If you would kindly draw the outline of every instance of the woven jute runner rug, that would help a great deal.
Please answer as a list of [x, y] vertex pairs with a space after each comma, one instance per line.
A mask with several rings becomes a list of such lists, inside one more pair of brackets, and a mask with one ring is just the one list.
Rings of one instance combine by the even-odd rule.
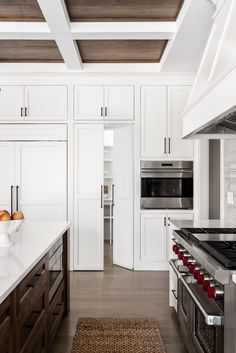
[[72, 353], [166, 353], [163, 341], [161, 336], [158, 322], [156, 319], [148, 318], [81, 318], [78, 322], [76, 334], [75, 335], [73, 341]]

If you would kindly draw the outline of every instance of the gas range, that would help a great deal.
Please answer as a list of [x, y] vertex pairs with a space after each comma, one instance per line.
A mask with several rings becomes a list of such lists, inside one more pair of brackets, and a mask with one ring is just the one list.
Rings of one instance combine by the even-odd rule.
[[[176, 254], [174, 259], [170, 260], [170, 264], [177, 276], [178, 280], [177, 303], [179, 320], [182, 327], [183, 334], [191, 338], [190, 352], [195, 353], [192, 344], [200, 348], [195, 352], [213, 353], [236, 353], [236, 284], [233, 279], [236, 274], [236, 228], [185, 228], [178, 230], [173, 230], [174, 243], [172, 251]], [[189, 342], [185, 342], [188, 348]]]

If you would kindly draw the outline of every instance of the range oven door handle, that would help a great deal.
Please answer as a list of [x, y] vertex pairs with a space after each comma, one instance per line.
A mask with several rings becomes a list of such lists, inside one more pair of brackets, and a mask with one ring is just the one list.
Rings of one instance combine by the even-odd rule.
[[202, 305], [197, 298], [188, 285], [184, 278], [186, 276], [182, 275], [178, 277], [180, 278], [179, 279], [189, 294], [196, 305], [203, 315], [205, 319], [205, 321], [207, 325], [220, 326], [224, 325], [224, 317], [222, 316], [209, 314], [207, 313]]

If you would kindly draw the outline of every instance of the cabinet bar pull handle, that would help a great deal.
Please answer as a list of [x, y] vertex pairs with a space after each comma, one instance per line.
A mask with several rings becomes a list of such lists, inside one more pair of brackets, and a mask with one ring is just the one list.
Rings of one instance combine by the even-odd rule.
[[19, 208], [19, 187], [17, 184], [16, 189], [16, 209], [18, 212]]
[[112, 188], [112, 206], [115, 206], [114, 191], [114, 188], [115, 186], [113, 183]]
[[166, 154], [166, 138], [164, 138], [164, 154]]
[[164, 217], [164, 225], [166, 228], [166, 217]]
[[103, 117], [103, 107], [101, 107], [101, 117]]
[[101, 208], [103, 208], [103, 185], [101, 185]]
[[170, 217], [168, 217], [168, 226], [170, 226]]
[[25, 116], [27, 116], [27, 107], [25, 107]]
[[14, 186], [12, 184], [11, 186], [11, 215], [13, 212], [13, 190]]
[[170, 155], [171, 151], [171, 139], [169, 137], [168, 140], [169, 144], [168, 142], [169, 152], [168, 152]]
[[107, 116], [107, 107], [105, 107], [105, 116]]
[[21, 117], [23, 117], [23, 107], [21, 107]]

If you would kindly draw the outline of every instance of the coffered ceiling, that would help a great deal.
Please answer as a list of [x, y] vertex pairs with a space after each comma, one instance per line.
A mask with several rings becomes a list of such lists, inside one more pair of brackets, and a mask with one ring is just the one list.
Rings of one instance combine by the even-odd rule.
[[[98, 71], [101, 64], [110, 64], [119, 70], [127, 69], [132, 70], [130, 64], [137, 64], [142, 68], [155, 63], [154, 70], [158, 72], [165, 61], [185, 18], [187, 17], [189, 9], [193, 0], [50, 0], [0, 0], [0, 63], [54, 63], [58, 65], [64, 64], [67, 70], [83, 70], [95, 64]], [[207, 2], [207, 0], [198, 0], [198, 2]]]

